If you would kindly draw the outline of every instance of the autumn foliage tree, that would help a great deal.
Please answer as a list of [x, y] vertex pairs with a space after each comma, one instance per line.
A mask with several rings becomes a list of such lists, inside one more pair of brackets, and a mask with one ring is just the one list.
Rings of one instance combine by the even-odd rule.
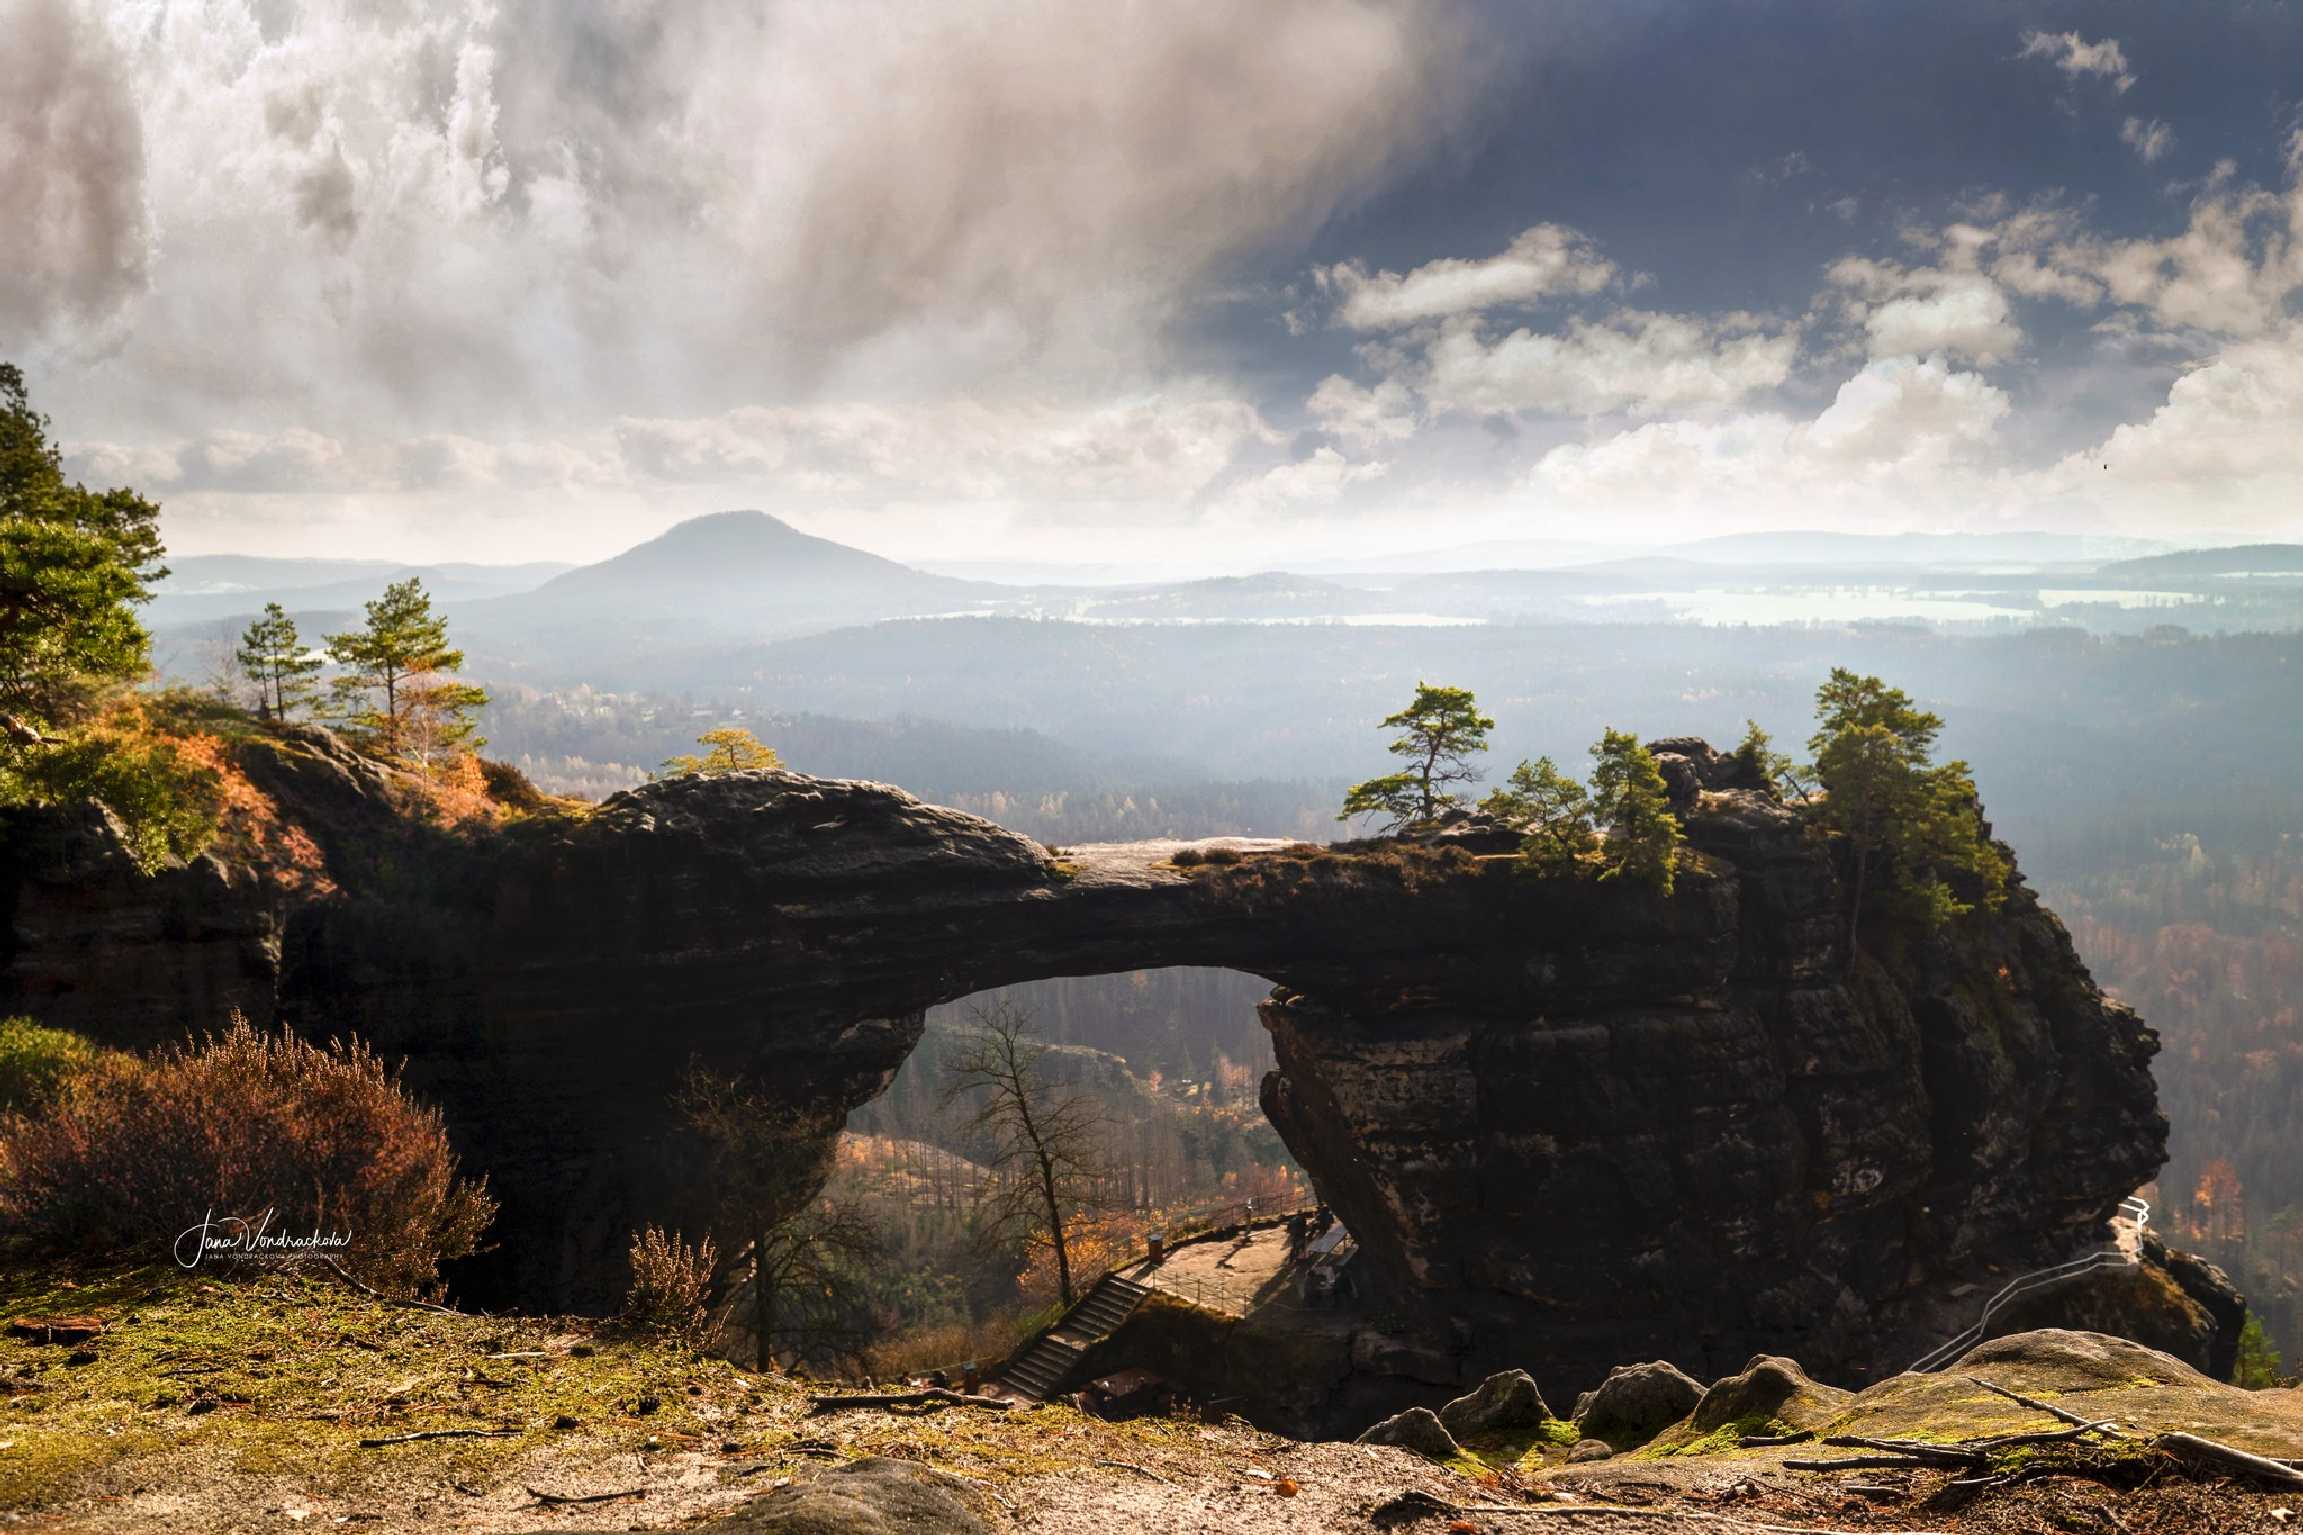
[[666, 777], [719, 776], [740, 771], [774, 769], [781, 766], [780, 756], [774, 749], [758, 741], [751, 731], [742, 727], [724, 726], [704, 732], [696, 741], [702, 752], [676, 755], [665, 762], [662, 771]]

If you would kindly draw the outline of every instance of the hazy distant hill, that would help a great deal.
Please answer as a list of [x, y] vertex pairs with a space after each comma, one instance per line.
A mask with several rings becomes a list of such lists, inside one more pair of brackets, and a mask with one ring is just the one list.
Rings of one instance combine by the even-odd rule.
[[926, 573], [792, 528], [764, 512], [745, 509], [693, 518], [611, 559], [567, 571], [526, 594], [466, 605], [455, 616], [477, 649], [545, 655], [563, 668], [596, 655], [623, 653], [635, 646], [679, 648], [737, 637], [771, 637], [885, 618], [968, 610], [986, 593], [1005, 590]]
[[2131, 580], [2156, 580], [2237, 575], [2292, 574], [2303, 575], [2303, 544], [2261, 544], [2181, 551], [2126, 560], [2104, 567], [2101, 574]]
[[964, 606], [979, 590], [976, 583], [930, 574], [832, 541], [805, 534], [762, 511], [740, 510], [695, 517], [611, 559], [566, 571], [515, 604], [524, 611], [579, 611], [596, 615], [639, 612], [671, 612], [703, 618], [715, 607], [729, 609], [748, 628], [760, 620], [775, 628], [780, 613], [846, 611], [856, 618], [933, 610], [938, 606]]

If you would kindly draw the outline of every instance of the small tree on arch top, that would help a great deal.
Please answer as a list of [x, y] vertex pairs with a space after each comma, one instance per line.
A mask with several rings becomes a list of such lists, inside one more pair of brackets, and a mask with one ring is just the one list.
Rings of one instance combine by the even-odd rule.
[[1382, 721], [1382, 728], [1402, 732], [1386, 746], [1391, 755], [1408, 760], [1406, 769], [1352, 786], [1337, 819], [1377, 816], [1385, 832], [1430, 821], [1465, 801], [1448, 786], [1477, 781], [1481, 775], [1471, 759], [1485, 750], [1495, 720], [1481, 714], [1470, 689], [1419, 683], [1410, 705]]
[[662, 772], [665, 777], [718, 776], [738, 771], [772, 769], [781, 767], [781, 758], [775, 749], [759, 742], [750, 730], [734, 726], [721, 726], [705, 732], [697, 739], [703, 752], [677, 755], [664, 762]]

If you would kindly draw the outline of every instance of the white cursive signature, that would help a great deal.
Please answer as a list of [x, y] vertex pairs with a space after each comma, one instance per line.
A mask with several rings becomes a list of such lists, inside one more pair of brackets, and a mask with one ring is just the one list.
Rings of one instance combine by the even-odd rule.
[[189, 1271], [211, 1254], [231, 1258], [264, 1257], [292, 1257], [331, 1253], [349, 1248], [351, 1235], [331, 1229], [323, 1233], [316, 1224], [307, 1236], [271, 1231], [277, 1211], [268, 1206], [259, 1217], [217, 1216], [211, 1207], [202, 1222], [183, 1231], [174, 1242], [173, 1255], [178, 1264]]

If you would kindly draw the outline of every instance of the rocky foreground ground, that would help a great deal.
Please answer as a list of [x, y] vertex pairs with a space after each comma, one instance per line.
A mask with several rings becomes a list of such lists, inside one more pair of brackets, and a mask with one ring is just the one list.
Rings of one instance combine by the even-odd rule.
[[962, 1403], [822, 1408], [809, 1386], [589, 1322], [459, 1315], [381, 1303], [313, 1270], [227, 1282], [151, 1268], [72, 1277], [22, 1268], [0, 1296], [0, 1518], [20, 1528], [66, 1531], [700, 1529], [793, 1535], [976, 1532], [1608, 1531], [1871, 1530], [2214, 1532], [2303, 1529], [2303, 1487], [2201, 1461], [2177, 1434], [2279, 1461], [2303, 1460], [2303, 1390], [2239, 1391], [2144, 1347], [2087, 1333], [2037, 1332], [1987, 1343], [1943, 1375], [1896, 1377], [1857, 1394], [1817, 1385], [1787, 1361], [1767, 1361], [1707, 1388], [1657, 1364], [1622, 1373], [1563, 1418], [1513, 1377], [1446, 1411], [1376, 1435], [1421, 1444], [1303, 1443], [1187, 1413], [1109, 1423], [1069, 1405], [994, 1408]]

